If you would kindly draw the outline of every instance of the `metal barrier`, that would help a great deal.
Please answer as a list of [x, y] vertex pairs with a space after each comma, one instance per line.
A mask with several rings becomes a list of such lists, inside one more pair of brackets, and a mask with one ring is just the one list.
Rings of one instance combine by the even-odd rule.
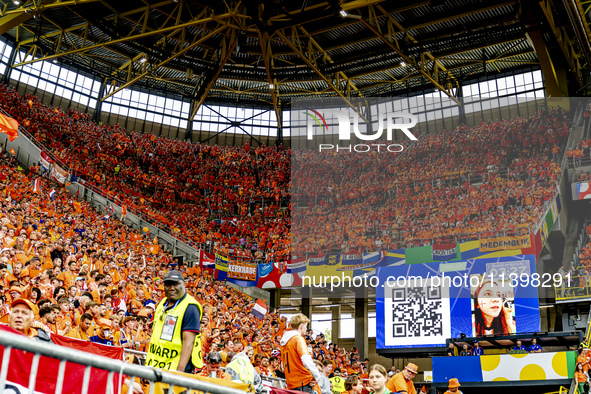
[[[51, 357], [60, 361], [55, 394], [61, 394], [65, 376], [66, 362], [73, 363], [86, 366], [81, 391], [84, 394], [88, 392], [91, 367], [109, 372], [110, 379], [114, 373], [129, 375], [129, 393], [133, 393], [133, 382], [136, 377], [150, 381], [150, 394], [154, 394], [156, 381], [171, 385], [171, 390], [174, 386], [197, 390], [207, 393], [218, 394], [244, 394], [244, 391], [225, 386], [221, 386], [155, 369], [127, 363], [70, 348], [61, 347], [54, 344], [31, 340], [28, 337], [3, 331], [0, 340], [0, 346], [5, 347], [0, 374], [0, 393], [4, 393], [8, 371], [10, 367], [11, 350], [16, 349], [26, 351], [34, 354], [33, 365], [29, 382], [29, 393], [34, 393], [38, 368], [35, 367], [41, 356]], [[114, 392], [112, 387], [107, 387], [107, 394]]]
[[562, 285], [559, 287], [555, 287], [555, 301], [564, 300], [570, 300], [582, 298], [591, 298], [591, 276], [587, 275], [588, 276], [576, 276], [567, 278], [563, 277]]
[[[270, 382], [273, 387], [285, 389], [287, 386], [286, 379], [273, 376], [261, 375], [261, 379], [263, 380], [263, 384], [266, 381]], [[142, 366], [148, 353], [130, 349], [124, 349], [124, 359], [130, 355], [134, 355], [140, 359]], [[225, 371], [225, 367], [221, 369]]]
[[263, 383], [267, 382], [271, 382], [272, 387], [276, 388], [285, 389], [287, 388], [286, 379], [281, 378], [277, 377], [264, 375], [260, 375], [263, 382]]
[[124, 358], [125, 358], [130, 355], [132, 355], [136, 356], [141, 360], [145, 360], [147, 356], [147, 353], [131, 349], [124, 348]]

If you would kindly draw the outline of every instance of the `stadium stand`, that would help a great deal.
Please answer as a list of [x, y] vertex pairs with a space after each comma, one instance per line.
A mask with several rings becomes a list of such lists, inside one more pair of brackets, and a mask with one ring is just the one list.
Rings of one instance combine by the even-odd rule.
[[[536, 116], [480, 124], [469, 128], [464, 126], [456, 130], [423, 136], [402, 155], [384, 154], [377, 157], [359, 154], [354, 154], [336, 159], [315, 151], [296, 152], [293, 199], [302, 213], [294, 213], [294, 254], [315, 253], [344, 248], [368, 252], [442, 243], [462, 241], [491, 237], [496, 234], [509, 235], [528, 233], [539, 217], [543, 208], [556, 194], [556, 183], [561, 171], [559, 160], [569, 133], [569, 121], [562, 110], [541, 111]], [[333, 228], [319, 225], [333, 222]], [[364, 222], [358, 218], [370, 215]]]
[[[126, 0], [2, 1], [0, 18], [0, 392], [64, 392], [141, 394], [190, 391], [211, 394], [365, 394], [416, 393], [509, 392], [584, 394], [589, 388], [591, 308], [591, 207], [586, 200], [591, 197], [591, 103], [572, 96], [591, 96], [591, 8], [589, 0], [492, 1], [472, 0], [389, 1], [385, 0], [256, 1]], [[321, 146], [337, 142], [403, 146], [403, 151], [359, 151], [344, 147], [326, 153]]]
[[[134, 350], [145, 351], [149, 345], [154, 307], [163, 297], [162, 277], [172, 262], [172, 256], [156, 248], [149, 236], [142, 235], [111, 218], [105, 219], [86, 204], [75, 201], [63, 188], [50, 198], [50, 185], [43, 185], [38, 192], [33, 192], [34, 173], [22, 173], [16, 170], [16, 163], [9, 153], [4, 151], [0, 163], [0, 179], [2, 183], [2, 252], [0, 272], [6, 273], [9, 265], [12, 271], [2, 278], [2, 304], [0, 321], [6, 322], [10, 311], [10, 304], [17, 298], [29, 299], [37, 305], [49, 304], [60, 305], [43, 323], [36, 311], [36, 327], [52, 333], [83, 339], [93, 337], [103, 319], [109, 319], [112, 325], [112, 340], [114, 345]], [[275, 355], [279, 348], [279, 341], [286, 327], [286, 320], [273, 311], [260, 320], [249, 313], [255, 304], [250, 298], [195, 268], [178, 267], [187, 277], [187, 289], [203, 306], [204, 313], [201, 331], [204, 355], [211, 351], [220, 351], [226, 365], [228, 352], [238, 353], [250, 345], [256, 354], [269, 358]], [[339, 348], [320, 339], [313, 341], [310, 330], [306, 340], [313, 345], [317, 358], [331, 360], [335, 367], [348, 368], [351, 374], [362, 367], [354, 362], [360, 357], [356, 352]], [[80, 319], [84, 313], [90, 313], [93, 319], [86, 331], [81, 333]]]
[[44, 105], [33, 95], [21, 96], [9, 87], [1, 85], [2, 108], [26, 126], [36, 140], [77, 175], [115, 202], [158, 223], [172, 234], [178, 234], [190, 244], [213, 252], [213, 240], [234, 249], [246, 251], [254, 258], [256, 250], [283, 258], [289, 254], [287, 231], [289, 227], [289, 210], [284, 209], [289, 203], [287, 186], [290, 173], [289, 149], [262, 146], [255, 149], [201, 145], [138, 133], [128, 134], [118, 126], [98, 125], [90, 121], [89, 115], [73, 110], [64, 111]]

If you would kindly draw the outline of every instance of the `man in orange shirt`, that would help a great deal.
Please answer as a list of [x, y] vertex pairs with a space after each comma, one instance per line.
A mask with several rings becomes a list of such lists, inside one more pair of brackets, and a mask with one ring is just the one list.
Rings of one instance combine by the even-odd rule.
[[307, 330], [307, 326], [310, 321], [304, 314], [298, 314], [290, 319], [290, 326], [291, 330], [285, 332], [280, 342], [282, 358], [285, 370], [287, 385], [287, 389], [312, 393], [317, 381], [321, 378], [320, 373], [314, 364], [306, 343], [304, 336]]
[[83, 313], [80, 318], [80, 322], [79, 326], [71, 329], [66, 335], [67, 337], [79, 339], [85, 341], [89, 341], [89, 337], [87, 332], [90, 328], [92, 324], [92, 315], [88, 313]]
[[417, 394], [417, 393], [412, 380], [418, 372], [418, 368], [414, 363], [409, 363], [401, 372], [393, 376], [386, 384], [386, 388], [392, 392], [396, 393]]
[[261, 375], [271, 376], [271, 371], [269, 368], [269, 357], [264, 355], [263, 355], [261, 359], [260, 365], [256, 366], [255, 370]]
[[10, 327], [24, 335], [44, 341], [51, 341], [50, 336], [42, 329], [33, 328], [34, 322], [34, 305], [29, 300], [21, 299], [17, 299], [12, 304], [12, 309], [9, 318], [9, 323]]

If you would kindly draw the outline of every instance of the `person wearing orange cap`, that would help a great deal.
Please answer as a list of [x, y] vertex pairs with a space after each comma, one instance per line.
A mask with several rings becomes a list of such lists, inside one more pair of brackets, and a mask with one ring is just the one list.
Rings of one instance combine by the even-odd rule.
[[32, 328], [34, 320], [34, 308], [33, 303], [26, 299], [20, 298], [12, 302], [12, 309], [9, 318], [9, 323], [10, 327], [24, 335], [34, 339], [45, 341], [51, 341], [49, 334], [45, 331], [41, 329]]
[[100, 319], [99, 326], [99, 330], [97, 331], [97, 335], [90, 337], [90, 341], [93, 342], [111, 346], [113, 346], [113, 339], [111, 331], [111, 324], [110, 320], [106, 319]]
[[9, 290], [9, 294], [13, 301], [14, 301], [21, 298], [22, 296], [22, 290], [20, 287], [16, 286], [12, 286]]
[[413, 363], [408, 363], [408, 365], [399, 373], [393, 376], [386, 384], [386, 388], [392, 392], [399, 393], [416, 394], [416, 390], [412, 380], [418, 372], [418, 367]]
[[448, 389], [444, 394], [462, 394], [461, 390], [459, 390], [460, 385], [461, 386], [458, 379], [457, 378], [453, 378], [449, 380]]

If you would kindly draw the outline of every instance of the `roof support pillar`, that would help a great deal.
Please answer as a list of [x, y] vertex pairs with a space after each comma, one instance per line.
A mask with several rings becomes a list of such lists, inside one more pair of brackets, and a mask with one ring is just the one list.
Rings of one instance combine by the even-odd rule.
[[[541, 32], [539, 31], [532, 31], [525, 34], [535, 50], [537, 54], [545, 81], [545, 91], [546, 97], [568, 97], [568, 87], [566, 75], [567, 65], [558, 57], [551, 57]], [[559, 105], [567, 110], [570, 110], [569, 100], [567, 99]]]
[[14, 64], [16, 57], [17, 51], [17, 47], [16, 45], [12, 45], [12, 49], [10, 54], [9, 56], [8, 63], [3, 76], [2, 83], [8, 85], [12, 71], [12, 65]]

